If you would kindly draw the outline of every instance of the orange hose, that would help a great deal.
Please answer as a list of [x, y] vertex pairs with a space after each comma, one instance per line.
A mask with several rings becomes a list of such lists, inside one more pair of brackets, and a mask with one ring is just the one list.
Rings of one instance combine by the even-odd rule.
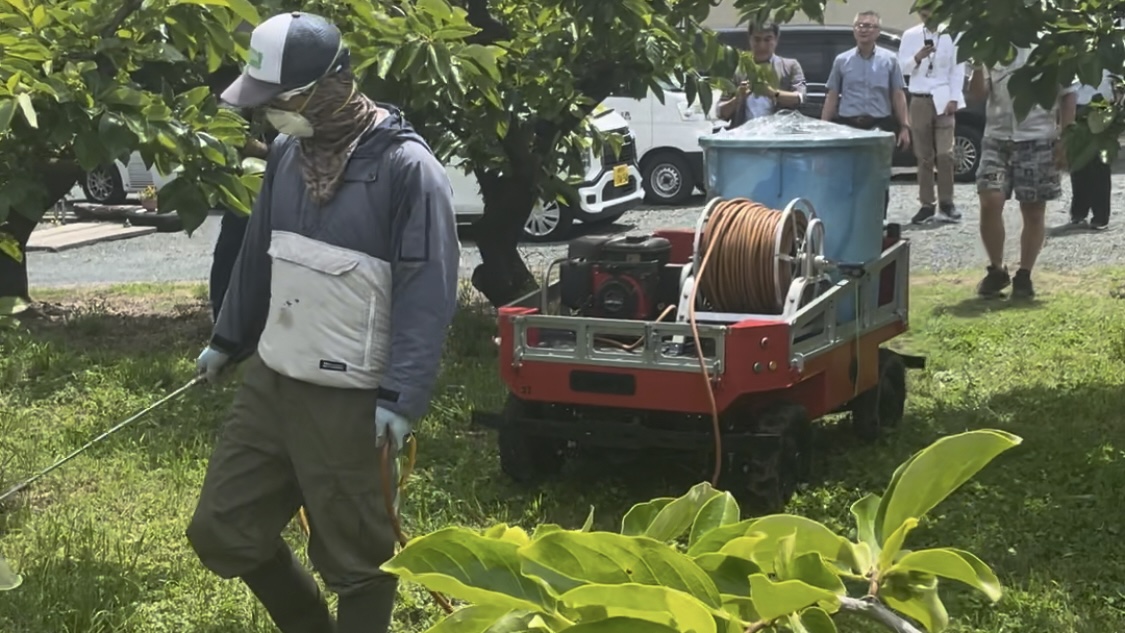
[[[708, 372], [697, 325], [695, 305], [699, 291], [717, 312], [757, 313], [768, 314], [781, 312], [783, 306], [778, 297], [778, 276], [783, 288], [788, 288], [792, 272], [781, 266], [777, 255], [795, 255], [796, 237], [804, 233], [808, 220], [802, 213], [794, 212], [794, 221], [782, 227], [783, 213], [744, 198], [717, 201], [703, 229], [700, 245], [704, 252], [689, 298], [689, 322], [695, 342], [696, 354], [704, 380], [712, 415], [715, 461], [711, 485], [718, 488], [722, 467], [722, 439], [720, 419], [711, 378]], [[781, 232], [781, 254], [776, 241], [779, 228]], [[713, 256], [715, 260], [714, 271], [707, 268]]]

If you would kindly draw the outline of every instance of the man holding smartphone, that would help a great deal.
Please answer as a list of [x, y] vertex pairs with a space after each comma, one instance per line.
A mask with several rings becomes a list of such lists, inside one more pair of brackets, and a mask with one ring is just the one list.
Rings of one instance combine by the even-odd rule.
[[797, 109], [804, 101], [806, 90], [806, 80], [800, 63], [794, 59], [779, 57], [775, 53], [780, 31], [779, 25], [769, 21], [758, 24], [749, 24], [748, 29], [752, 53], [756, 64], [761, 70], [767, 72], [771, 69], [778, 80], [778, 86], [773, 86], [763, 78], [764, 72], [759, 74], [757, 80], [752, 85], [744, 76], [736, 76], [733, 81], [737, 87], [737, 93], [724, 95], [718, 104], [718, 118], [730, 122], [730, 128], [738, 127], [751, 119], [771, 115], [779, 109]]
[[[916, 225], [934, 221], [956, 222], [962, 219], [953, 202], [954, 182], [954, 145], [955, 113], [965, 106], [964, 87], [966, 73], [964, 63], [958, 63], [956, 43], [950, 35], [939, 31], [938, 25], [932, 23], [932, 10], [918, 9], [921, 22], [903, 33], [898, 55], [901, 67], [908, 80], [910, 121], [913, 129], [913, 149], [917, 161], [920, 209], [911, 221]], [[937, 170], [937, 201], [934, 195], [934, 181], [935, 161]]]

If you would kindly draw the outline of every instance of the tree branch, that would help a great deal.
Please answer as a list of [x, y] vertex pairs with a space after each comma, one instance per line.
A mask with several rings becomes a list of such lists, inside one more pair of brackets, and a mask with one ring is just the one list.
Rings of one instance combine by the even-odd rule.
[[141, 8], [143, 0], [125, 0], [113, 16], [109, 23], [104, 27], [100, 33], [101, 39], [113, 37], [116, 32], [130, 15]]
[[472, 25], [482, 30], [471, 36], [467, 37], [464, 41], [469, 44], [491, 45], [498, 41], [506, 40], [511, 38], [511, 32], [509, 28], [491, 15], [488, 8], [488, 0], [466, 0], [462, 3], [467, 12], [467, 21]]
[[877, 600], [869, 598], [859, 599], [845, 596], [840, 598], [842, 612], [857, 614], [881, 625], [893, 633], [924, 633], [919, 629], [904, 618], [887, 607]]

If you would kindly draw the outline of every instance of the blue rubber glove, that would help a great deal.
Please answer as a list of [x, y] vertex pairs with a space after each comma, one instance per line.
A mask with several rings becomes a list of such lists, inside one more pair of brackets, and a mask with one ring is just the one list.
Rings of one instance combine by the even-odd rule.
[[377, 407], [375, 417], [375, 429], [378, 448], [382, 448], [388, 437], [392, 440], [392, 448], [396, 454], [402, 450], [406, 441], [412, 433], [411, 423], [404, 417], [383, 407]]
[[200, 355], [197, 360], [197, 370], [198, 374], [204, 376], [205, 381], [212, 384], [218, 381], [223, 371], [230, 360], [230, 356], [212, 347], [208, 346]]

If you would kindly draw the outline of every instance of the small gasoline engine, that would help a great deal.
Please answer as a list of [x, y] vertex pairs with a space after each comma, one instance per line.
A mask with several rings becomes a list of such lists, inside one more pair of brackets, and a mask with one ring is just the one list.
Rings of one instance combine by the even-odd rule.
[[626, 235], [614, 237], [590, 236], [577, 239], [569, 245], [568, 260], [560, 264], [559, 281], [562, 304], [574, 311], [580, 316], [618, 319], [653, 320], [670, 304], [675, 304], [679, 293], [679, 269], [672, 270], [667, 267], [671, 257], [672, 245], [667, 238], [643, 235]]

